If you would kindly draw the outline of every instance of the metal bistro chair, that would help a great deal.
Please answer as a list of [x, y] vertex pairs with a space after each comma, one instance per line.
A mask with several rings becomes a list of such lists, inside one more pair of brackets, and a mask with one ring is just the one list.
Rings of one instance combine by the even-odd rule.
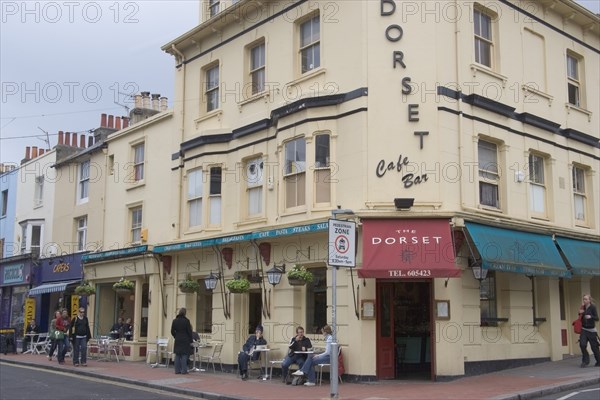
[[[319, 369], [318, 374], [319, 385], [321, 386], [322, 382], [322, 378], [323, 368], [327, 368], [331, 366], [331, 364], [329, 363], [321, 363], [316, 365]], [[340, 347], [342, 346], [338, 347], [338, 354], [337, 356], [339, 361], [339, 357], [341, 353], [342, 347]], [[338, 375], [338, 380], [339, 378], [340, 383], [343, 383], [341, 375]]]
[[47, 354], [47, 346], [49, 342], [48, 337], [46, 333], [41, 333], [40, 335], [39, 333], [37, 340], [33, 345], [33, 353], [36, 354]]
[[206, 361], [207, 365], [207, 369], [208, 368], [208, 364], [211, 363], [213, 368], [213, 372], [215, 373], [215, 364], [214, 366], [215, 361], [218, 361], [220, 365], [221, 371], [223, 371], [222, 362], [220, 358], [220, 355], [223, 347], [223, 343], [214, 345], [213, 351], [212, 355], [208, 356], [199, 355], [199, 359], [200, 363], [200, 369], [202, 366], [202, 362]]
[[[149, 355], [153, 353], [156, 354], [156, 362], [150, 366], [153, 368], [160, 366], [168, 367], [169, 365], [172, 352], [168, 351], [168, 347], [169, 339], [167, 338], [157, 338], [156, 345], [156, 349], [147, 349], [147, 358], [146, 362], [149, 363]], [[161, 355], [166, 355], [166, 361], [164, 365], [160, 364]]]

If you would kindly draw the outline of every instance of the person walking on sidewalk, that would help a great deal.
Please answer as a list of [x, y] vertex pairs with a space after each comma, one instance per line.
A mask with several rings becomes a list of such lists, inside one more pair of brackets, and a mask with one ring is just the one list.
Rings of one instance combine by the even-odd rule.
[[54, 319], [51, 320], [49, 331], [49, 337], [51, 342], [51, 346], [49, 351], [48, 354], [48, 358], [51, 362], [55, 351], [57, 348], [58, 344], [58, 340], [57, 340], [55, 335], [57, 328], [57, 320], [62, 320], [62, 315], [61, 313], [58, 309], [54, 314]]
[[87, 366], [87, 342], [91, 337], [91, 333], [88, 320], [85, 314], [85, 309], [79, 308], [77, 316], [72, 320], [71, 327], [71, 336], [73, 339], [73, 366]]
[[186, 308], [181, 307], [176, 317], [172, 322], [171, 333], [174, 338], [174, 346], [173, 351], [175, 355], [175, 374], [188, 374], [188, 358], [192, 351], [192, 344], [193, 340], [191, 323], [186, 316]]
[[318, 354], [313, 357], [309, 357], [305, 362], [301, 369], [293, 373], [293, 375], [298, 376], [302, 376], [307, 375], [307, 382], [303, 385], [308, 386], [315, 386], [316, 377], [315, 370], [315, 365], [323, 363], [330, 363], [331, 355], [331, 345], [333, 340], [331, 327], [329, 325], [325, 325], [322, 329], [326, 344], [326, 348], [325, 352]]
[[599, 318], [596, 306], [592, 302], [591, 295], [587, 294], [583, 296], [583, 303], [579, 311], [580, 317], [582, 321], [582, 329], [579, 340], [582, 353], [582, 362], [581, 367], [583, 368], [590, 364], [590, 357], [587, 349], [588, 341], [596, 361], [595, 366], [600, 368], [600, 352], [598, 340], [598, 331], [594, 323], [599, 320]]

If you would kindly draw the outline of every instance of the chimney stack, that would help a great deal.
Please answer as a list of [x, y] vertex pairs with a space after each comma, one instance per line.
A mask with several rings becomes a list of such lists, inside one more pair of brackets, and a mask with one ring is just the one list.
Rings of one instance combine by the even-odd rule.
[[79, 147], [81, 148], [85, 148], [85, 136], [83, 133], [80, 137], [80, 143]]
[[70, 145], [70, 132], [65, 132], [64, 135], [64, 144], [68, 146]]
[[114, 117], [113, 115], [109, 115], [108, 118], [108, 126], [106, 127], [110, 128], [114, 128]]
[[120, 130], [121, 128], [121, 118], [119, 116], [115, 116], [115, 128], [116, 130]]
[[120, 118], [122, 118], [122, 125], [123, 129], [127, 128], [129, 125], [129, 118], [124, 116]]
[[38, 150], [37, 146], [33, 146], [31, 150], [31, 158], [33, 159], [38, 157]]
[[101, 113], [101, 125], [99, 126], [103, 127], [106, 127], [107, 121], [107, 114], [103, 113], [102, 115]]
[[150, 92], [141, 92], [142, 98], [142, 108], [150, 109], [151, 108], [150, 99]]
[[25, 153], [25, 159], [28, 160], [31, 158], [30, 155], [30, 147], [28, 146], [26, 146]]
[[40, 147], [38, 155], [41, 156], [45, 153], [45, 149], [41, 148]]
[[77, 133], [73, 132], [71, 138], [72, 139], [71, 146], [73, 147], [77, 147]]
[[58, 144], [60, 145], [64, 144], [64, 135], [63, 131], [59, 131], [58, 134]]
[[167, 110], [168, 106], [167, 101], [168, 100], [167, 97], [163, 97], [165, 96], [161, 97], [160, 98], [160, 111], [164, 111]]

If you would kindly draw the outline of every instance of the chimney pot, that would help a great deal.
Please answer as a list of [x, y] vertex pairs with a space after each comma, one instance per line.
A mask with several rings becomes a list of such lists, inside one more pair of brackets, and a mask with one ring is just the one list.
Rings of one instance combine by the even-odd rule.
[[159, 100], [160, 94], [153, 94], [151, 95], [152, 99], [151, 101], [152, 103], [152, 109], [158, 111], [159, 111]]
[[166, 96], [165, 98], [164, 96], [160, 98], [160, 111], [164, 111], [167, 110], [168, 106], [167, 101], [168, 100]]
[[38, 155], [41, 156], [45, 153], [45, 149], [41, 148], [40, 147]]
[[116, 130], [120, 130], [121, 128], [121, 118], [120, 118], [117, 116], [115, 116], [115, 128]]
[[106, 127], [110, 128], [114, 128], [114, 117], [113, 115], [109, 115], [108, 118], [108, 126]]
[[30, 147], [28, 146], [26, 146], [25, 153], [25, 159], [29, 160], [30, 158]]
[[68, 146], [70, 146], [70, 132], [65, 132], [64, 135], [64, 144]]
[[150, 92], [142, 92], [142, 107], [148, 109], [151, 107], [150, 100]]
[[134, 107], [137, 108], [141, 108], [142, 106], [142, 98], [141, 94], [136, 94], [134, 98]]
[[91, 147], [93, 144], [94, 137], [93, 136], [89, 136], [88, 139], [88, 147]]
[[62, 145], [64, 142], [64, 135], [63, 131], [59, 131], [58, 134], [58, 144]]
[[123, 129], [127, 128], [129, 125], [129, 118], [124, 116], [120, 118], [122, 118], [122, 123]]
[[101, 115], [101, 127], [106, 127], [107, 121], [107, 114], [103, 113]]
[[38, 150], [37, 146], [33, 146], [32, 149], [31, 154], [31, 158], [33, 159], [37, 157], [38, 157]]
[[85, 136], [83, 133], [80, 137], [80, 143], [79, 147], [81, 148], [85, 148]]
[[73, 132], [75, 133], [72, 133], [71, 140], [72, 138], [71, 146], [73, 147], [77, 147], [77, 133]]

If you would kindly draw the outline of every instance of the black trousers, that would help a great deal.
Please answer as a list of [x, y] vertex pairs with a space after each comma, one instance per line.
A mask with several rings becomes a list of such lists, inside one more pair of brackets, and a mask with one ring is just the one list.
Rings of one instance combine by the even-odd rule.
[[579, 340], [582, 353], [582, 364], [589, 364], [590, 360], [589, 354], [587, 350], [587, 345], [589, 341], [591, 349], [596, 361], [596, 364], [600, 364], [600, 352], [597, 332], [590, 332], [582, 329]]

